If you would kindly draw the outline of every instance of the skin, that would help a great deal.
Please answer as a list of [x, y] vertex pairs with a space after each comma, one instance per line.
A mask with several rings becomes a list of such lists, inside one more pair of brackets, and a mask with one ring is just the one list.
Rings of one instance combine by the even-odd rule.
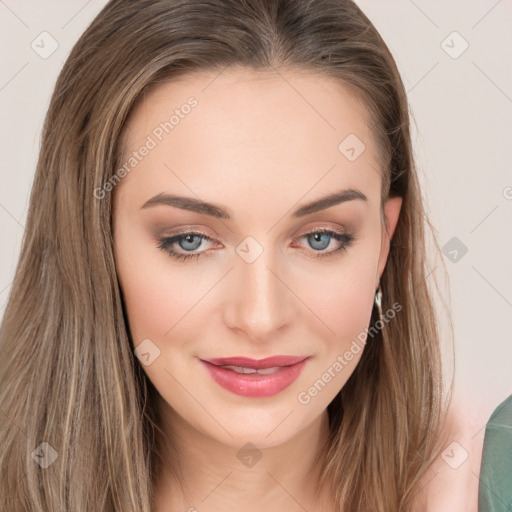
[[[389, 199], [384, 205], [387, 227], [381, 219], [381, 183], [378, 156], [363, 104], [340, 82], [302, 71], [258, 72], [239, 68], [218, 74], [191, 75], [177, 82], [159, 84], [141, 102], [130, 117], [122, 142], [126, 158], [143, 144], [149, 134], [192, 96], [199, 102], [114, 189], [115, 259], [135, 348], [146, 338], [161, 352], [144, 370], [159, 393], [164, 422], [162, 428], [174, 442], [163, 456], [166, 464], [156, 481], [155, 510], [227, 510], [266, 511], [327, 510], [332, 498], [326, 489], [319, 497], [314, 493], [322, 447], [328, 431], [327, 408], [358, 364], [362, 350], [306, 405], [296, 398], [319, 378], [369, 325], [378, 278], [384, 270], [402, 199]], [[259, 359], [275, 355], [310, 355], [303, 372], [291, 386], [272, 397], [242, 397], [229, 392], [214, 382], [197, 358], [244, 356]], [[167, 205], [142, 208], [146, 201], [161, 192], [192, 197], [224, 206], [231, 214], [230, 221]], [[160, 237], [184, 231], [202, 232], [211, 238], [189, 252], [204, 252], [198, 259], [176, 260], [158, 246]], [[351, 200], [297, 219], [291, 215], [296, 208], [342, 189], [358, 189], [368, 200]], [[339, 248], [343, 243], [328, 237], [327, 249], [307, 235], [315, 228], [334, 229], [355, 236], [352, 244], [323, 258], [314, 256]], [[356, 134], [367, 148], [351, 162], [337, 148], [348, 134]], [[264, 251], [250, 264], [235, 249], [249, 236], [253, 237]], [[262, 458], [252, 467], [246, 467], [236, 455], [248, 441], [258, 447]], [[185, 484], [182, 492], [173, 473], [178, 464]], [[174, 244], [173, 249], [184, 254], [192, 243]]]

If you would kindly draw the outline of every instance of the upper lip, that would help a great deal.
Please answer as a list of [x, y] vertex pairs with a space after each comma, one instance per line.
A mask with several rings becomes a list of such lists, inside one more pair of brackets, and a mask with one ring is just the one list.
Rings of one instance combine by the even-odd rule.
[[255, 369], [263, 369], [275, 367], [289, 366], [300, 362], [308, 358], [310, 356], [299, 356], [279, 355], [258, 360], [244, 357], [217, 358], [203, 359], [202, 360], [217, 366], [234, 366]]

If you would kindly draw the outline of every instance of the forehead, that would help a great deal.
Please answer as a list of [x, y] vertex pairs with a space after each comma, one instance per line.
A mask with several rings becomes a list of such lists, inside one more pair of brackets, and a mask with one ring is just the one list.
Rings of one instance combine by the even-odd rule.
[[122, 140], [122, 163], [129, 160], [131, 153], [150, 141], [151, 149], [132, 172], [121, 183], [119, 188], [130, 186], [139, 191], [149, 193], [159, 187], [163, 191], [178, 184], [206, 197], [213, 190], [227, 195], [227, 187], [246, 194], [276, 187], [297, 200], [308, 188], [324, 191], [343, 186], [366, 188], [366, 195], [380, 194], [380, 172], [367, 112], [364, 105], [354, 91], [338, 80], [303, 70], [255, 71], [244, 68], [234, 68], [220, 72], [186, 74], [178, 80], [157, 84], [141, 99], [127, 122]]

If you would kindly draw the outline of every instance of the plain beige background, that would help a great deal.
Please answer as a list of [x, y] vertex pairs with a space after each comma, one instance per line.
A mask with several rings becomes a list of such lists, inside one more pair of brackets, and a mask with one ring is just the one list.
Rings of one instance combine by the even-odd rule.
[[[481, 431], [493, 409], [512, 392], [512, 150], [512, 3], [508, 0], [438, 1], [416, 0], [360, 0], [358, 4], [377, 27], [395, 57], [407, 90], [412, 113], [416, 155], [430, 216], [443, 251], [451, 288], [451, 307], [455, 333], [456, 391], [472, 413], [481, 418], [479, 425]], [[56, 78], [72, 46], [93, 18], [105, 4], [104, 0], [74, 1], [28, 1], [0, 0], [0, 36], [3, 49], [0, 71], [1, 149], [0, 227], [1, 231], [0, 276], [0, 316], [7, 301], [22, 240], [44, 116]], [[432, 262], [432, 276], [443, 266]]]

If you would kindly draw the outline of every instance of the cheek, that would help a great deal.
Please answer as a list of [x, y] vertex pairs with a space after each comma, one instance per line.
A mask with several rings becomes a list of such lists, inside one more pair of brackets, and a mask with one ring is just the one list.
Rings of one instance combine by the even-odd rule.
[[155, 265], [149, 265], [131, 266], [131, 270], [124, 272], [121, 265], [118, 271], [122, 278], [120, 279], [131, 332], [135, 346], [141, 340], [146, 338], [161, 340], [171, 336], [175, 328], [179, 328], [179, 322], [185, 319], [187, 313], [202, 295], [192, 283], [178, 274], [173, 274], [172, 281]]
[[341, 343], [349, 341], [352, 336], [356, 336], [367, 327], [371, 317], [373, 303], [376, 271], [373, 270], [373, 258], [366, 262], [361, 258], [356, 260], [344, 262], [337, 266], [317, 272], [315, 276], [305, 280], [297, 281], [301, 283], [299, 294], [323, 326], [324, 331], [327, 326], [334, 340]]
[[332, 280], [332, 285], [334, 289], [326, 306], [328, 313], [328, 317], [335, 332], [343, 340], [351, 339], [356, 336], [367, 327], [370, 320], [373, 300], [373, 289], [374, 279], [370, 279], [368, 273], [349, 279], [345, 278], [335, 279]]
[[336, 264], [318, 271], [306, 282], [301, 279], [301, 292], [307, 304], [315, 314], [313, 337], [318, 341], [315, 348], [317, 356], [315, 362], [305, 376], [302, 388], [297, 396], [298, 403], [312, 410], [319, 411], [326, 407], [343, 387], [357, 366], [365, 348], [366, 334], [371, 318], [374, 297], [378, 251], [375, 243], [360, 245], [360, 250]]
[[[339, 268], [336, 272], [330, 271], [330, 279], [318, 281], [325, 284], [311, 289], [308, 299], [321, 323], [315, 322], [318, 343], [316, 347], [318, 356], [305, 376], [302, 387], [297, 395], [297, 402], [312, 414], [317, 414], [328, 406], [350, 377], [359, 363], [365, 347], [366, 331], [370, 322], [373, 304], [375, 280], [371, 265], [365, 265], [360, 259], [358, 264]], [[327, 325], [331, 331], [329, 335], [320, 335], [320, 328], [325, 334]]]
[[[137, 238], [132, 232], [130, 237], [121, 226], [117, 235], [115, 249], [116, 269], [122, 292], [127, 314], [130, 330], [135, 346], [146, 338], [158, 340], [162, 339], [185, 314], [189, 303], [193, 303], [193, 286], [188, 286], [183, 277], [178, 273], [174, 273], [172, 280], [162, 265], [162, 252], [146, 237]], [[137, 239], [137, 243], [131, 242]]]

